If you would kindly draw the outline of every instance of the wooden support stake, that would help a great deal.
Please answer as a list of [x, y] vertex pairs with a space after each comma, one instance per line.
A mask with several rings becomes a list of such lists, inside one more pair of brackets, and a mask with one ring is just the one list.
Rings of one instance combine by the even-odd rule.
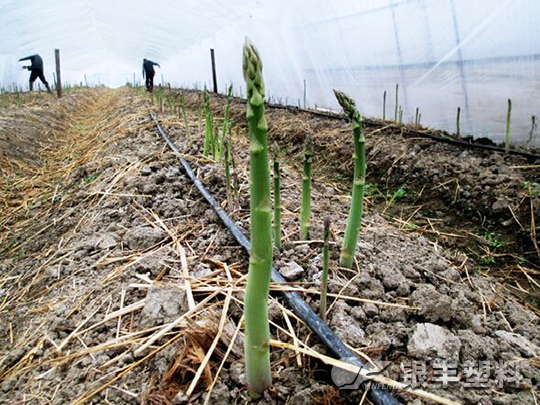
[[394, 122], [397, 123], [398, 123], [398, 113], [399, 109], [398, 98], [399, 100], [398, 94], [399, 88], [399, 84], [396, 84], [395, 97], [395, 107]]
[[215, 60], [214, 49], [210, 49], [211, 55], [212, 70], [213, 84], [213, 91], [216, 95], [218, 92], [217, 77], [216, 73]]
[[510, 149], [511, 135], [510, 130], [511, 112], [512, 108], [512, 104], [511, 99], [508, 99], [508, 105], [506, 122], [505, 141], [504, 140], [505, 146], [505, 153], [509, 153]]
[[386, 94], [387, 96], [386, 90], [384, 90], [383, 95], [383, 102], [382, 119], [382, 123], [383, 127], [385, 125], [386, 113]]
[[304, 78], [303, 85], [303, 108], [306, 109], [307, 101], [307, 94], [306, 81]]
[[59, 49], [55, 49], [56, 72], [57, 84], [57, 94], [60, 99], [62, 96], [61, 72], [60, 63], [60, 53]]
[[456, 122], [456, 139], [460, 139], [460, 119], [461, 109], [458, 105], [457, 109]]

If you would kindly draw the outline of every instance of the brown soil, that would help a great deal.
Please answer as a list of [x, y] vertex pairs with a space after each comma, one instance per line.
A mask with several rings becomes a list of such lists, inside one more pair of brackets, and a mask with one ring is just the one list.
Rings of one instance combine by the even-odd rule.
[[[248, 403], [242, 352], [242, 302], [248, 258], [184, 174], [175, 155], [166, 148], [147, 113], [159, 110], [160, 121], [210, 191], [242, 229], [249, 230], [248, 169], [248, 142], [243, 101], [234, 99], [231, 111], [233, 148], [238, 199], [226, 189], [222, 164], [203, 156], [204, 116], [201, 93], [166, 90], [152, 98], [137, 89], [73, 89], [59, 101], [47, 95], [22, 95], [0, 107], [0, 321], [0, 403], [50, 404], [81, 403], [149, 404], [192, 403]], [[267, 110], [270, 140], [278, 142], [282, 152], [283, 250], [275, 253], [275, 267], [291, 277], [311, 307], [317, 312], [322, 265], [320, 241], [324, 217], [331, 218], [333, 238], [329, 292], [341, 296], [330, 300], [328, 324], [344, 342], [376, 362], [391, 362], [383, 374], [399, 382], [410, 382], [410, 366], [424, 364], [427, 371], [421, 389], [465, 404], [535, 403], [540, 379], [540, 304], [538, 232], [540, 193], [538, 170], [540, 162], [483, 150], [466, 149], [425, 140], [409, 128], [365, 123], [368, 176], [366, 207], [354, 270], [338, 268], [337, 259], [350, 199], [352, 141], [349, 124], [341, 118], [270, 106]], [[258, 403], [360, 403], [363, 390], [339, 388], [335, 370], [312, 355], [297, 355], [291, 349], [272, 347], [273, 386]], [[315, 146], [311, 241], [299, 241], [299, 211], [302, 149], [306, 134], [313, 135]], [[272, 293], [272, 339], [293, 345], [296, 338], [316, 353], [331, 354]], [[436, 379], [443, 359], [451, 363], [462, 381], [445, 385]], [[465, 386], [473, 365], [488, 364], [483, 388]], [[219, 96], [211, 101], [215, 124], [220, 128], [226, 100]], [[402, 403], [429, 403], [396, 389], [392, 392]], [[508, 374], [500, 379], [501, 365]]]

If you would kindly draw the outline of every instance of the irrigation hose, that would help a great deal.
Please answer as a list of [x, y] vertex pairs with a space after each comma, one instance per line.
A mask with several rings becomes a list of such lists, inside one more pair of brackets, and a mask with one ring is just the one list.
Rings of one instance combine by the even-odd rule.
[[[404, 129], [404, 135], [411, 135], [432, 140], [432, 141], [445, 143], [464, 148], [482, 149], [500, 153], [514, 155], [524, 157], [530, 160], [540, 160], [540, 154], [518, 150], [511, 149], [508, 151], [503, 147], [492, 145], [472, 142], [462, 139], [454, 139], [433, 134], [429, 132], [416, 130], [396, 125], [387, 125], [386, 128], [400, 129]], [[345, 116], [341, 113], [336, 113], [332, 111], [321, 111], [291, 106], [268, 103], [268, 106], [278, 109], [284, 109], [289, 111], [302, 112], [333, 119], [343, 120]], [[381, 127], [381, 121], [373, 119], [363, 118], [362, 121], [363, 125]]]
[[540, 155], [533, 153], [517, 150], [512, 150], [506, 151], [504, 147], [501, 147], [493, 145], [487, 145], [478, 143], [474, 143], [468, 142], [464, 140], [455, 139], [451, 139], [425, 132], [422, 132], [415, 130], [408, 129], [407, 132], [413, 135], [439, 142], [446, 143], [457, 146], [464, 147], [468, 147], [472, 148], [483, 149], [506, 154], [510, 154], [524, 157], [531, 160], [536, 160], [540, 159]]
[[[331, 351], [340, 359], [346, 359], [358, 367], [363, 368], [367, 366], [350, 350], [346, 346], [297, 293], [293, 292], [281, 292], [283, 297], [299, 318], [303, 320], [308, 326]], [[236, 239], [241, 246], [249, 253], [250, 247], [250, 242], [237, 225], [219, 205], [213, 196], [196, 176], [188, 161], [184, 159], [175, 145], [168, 136], [159, 123], [155, 115], [150, 113], [151, 118], [153, 119], [160, 134], [170, 148], [178, 157], [187, 175]], [[398, 405], [400, 404], [387, 390], [375, 387], [369, 390], [368, 397], [375, 405]], [[276, 283], [288, 283], [274, 267], [272, 269], [272, 281]]]

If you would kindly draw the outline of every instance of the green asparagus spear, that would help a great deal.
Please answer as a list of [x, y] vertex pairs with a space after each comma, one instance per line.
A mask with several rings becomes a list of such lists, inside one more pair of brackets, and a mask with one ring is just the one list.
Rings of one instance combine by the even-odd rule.
[[344, 240], [340, 257], [340, 264], [342, 267], [351, 268], [352, 266], [362, 219], [366, 169], [365, 156], [365, 140], [363, 135], [361, 117], [352, 99], [344, 93], [334, 89], [337, 100], [352, 123], [355, 151], [353, 156], [354, 166], [354, 176], [352, 190], [352, 198], [348, 220], [346, 227]]
[[274, 244], [278, 252], [281, 250], [281, 196], [280, 187], [281, 179], [279, 155], [279, 147], [276, 141], [274, 143], [273, 151], [274, 157], [273, 167], [274, 177], [274, 223], [273, 227], [274, 235]]
[[302, 240], [309, 240], [309, 234], [311, 214], [311, 164], [313, 156], [313, 144], [312, 137], [309, 133], [306, 139], [305, 144], [303, 168], [302, 187], [301, 215], [300, 222], [300, 236]]
[[271, 385], [269, 343], [268, 300], [272, 261], [272, 238], [271, 229], [270, 182], [267, 143], [267, 125], [264, 113], [264, 87], [262, 75], [262, 65], [260, 57], [254, 45], [246, 38], [243, 53], [243, 68], [244, 78], [247, 84], [247, 116], [249, 124], [250, 144], [250, 209], [251, 221], [250, 232], [251, 244], [248, 276], [245, 299], [245, 355], [247, 380], [250, 393], [253, 397], [259, 397], [265, 389]]
[[319, 313], [322, 320], [326, 323], [327, 301], [328, 273], [329, 259], [329, 244], [330, 224], [330, 220], [327, 218], [325, 218], [324, 223], [324, 231], [323, 238], [324, 242], [323, 249], [323, 264], [322, 281], [320, 298]]

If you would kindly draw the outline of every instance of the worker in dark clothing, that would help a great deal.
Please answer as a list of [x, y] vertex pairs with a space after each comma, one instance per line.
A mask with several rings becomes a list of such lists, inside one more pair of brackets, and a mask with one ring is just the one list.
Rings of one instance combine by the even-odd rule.
[[155, 74], [154, 65], [160, 67], [160, 65], [159, 64], [149, 60], [145, 59], [143, 59], [143, 68], [142, 72], [143, 76], [144, 79], [146, 75], [146, 87], [147, 91], [152, 92], [153, 90], [153, 79]]
[[23, 69], [27, 69], [31, 72], [29, 82], [29, 86], [31, 92], [33, 89], [33, 84], [36, 79], [39, 78], [45, 86], [50, 93], [51, 91], [49, 85], [44, 76], [43, 61], [40, 55], [37, 54], [22, 58], [18, 62], [28, 60], [32, 61], [30, 66], [24, 66]]

